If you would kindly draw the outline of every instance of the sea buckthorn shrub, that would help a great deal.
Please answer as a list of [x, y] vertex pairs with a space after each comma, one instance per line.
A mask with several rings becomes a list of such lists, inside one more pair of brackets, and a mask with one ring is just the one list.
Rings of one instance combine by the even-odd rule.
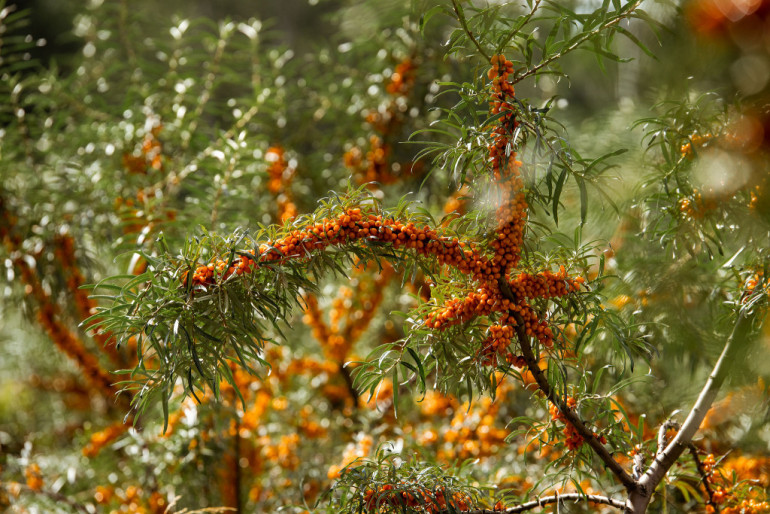
[[[285, 31], [296, 20], [286, 11], [273, 21], [249, 16], [199, 20], [163, 15], [172, 5], [96, 1], [78, 8], [71, 35], [83, 45], [62, 67], [31, 59], [42, 42], [25, 35], [26, 15], [0, 0], [0, 234], [4, 272], [0, 344], [9, 349], [0, 366], [0, 506], [15, 512], [521, 512], [539, 509], [576, 512], [649, 511], [767, 512], [767, 365], [760, 358], [770, 335], [767, 243], [768, 120], [757, 29], [767, 16], [763, 3], [704, 2], [682, 18], [635, 1], [492, 3], [452, 0], [408, 7], [405, 2], [310, 3], [297, 11], [316, 21], [313, 30]], [[714, 84], [698, 78], [695, 58], [680, 63], [666, 45], [659, 60], [617, 61], [694, 34], [733, 42], [741, 59], [731, 64], [740, 102], [695, 93]], [[674, 62], [693, 71], [685, 93], [645, 88]]]

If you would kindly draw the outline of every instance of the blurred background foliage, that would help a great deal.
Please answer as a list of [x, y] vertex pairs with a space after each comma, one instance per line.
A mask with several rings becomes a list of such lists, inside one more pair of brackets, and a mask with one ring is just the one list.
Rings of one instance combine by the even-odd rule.
[[[6, 12], [0, 94], [9, 101], [0, 107], [0, 197], [5, 241], [0, 374], [0, 504], [20, 512], [174, 512], [207, 507], [230, 507], [239, 512], [298, 511], [328, 508], [324, 492], [354, 459], [416, 454], [480, 488], [470, 494], [488, 506], [554, 490], [614, 491], [606, 478], [588, 477], [556, 441], [559, 430], [547, 423], [528, 429], [508, 421], [520, 417], [547, 421], [547, 409], [518, 384], [502, 381], [494, 401], [428, 391], [424, 397], [383, 380], [374, 399], [351, 387], [351, 370], [339, 365], [403, 336], [402, 319], [388, 313], [411, 310], [426, 288], [402, 283], [401, 270], [365, 268], [350, 270], [350, 280], [332, 276], [285, 327], [286, 345], [269, 347], [264, 356], [273, 369], [263, 380], [233, 369], [244, 400], [224, 384], [221, 399], [179, 400], [172, 406], [165, 434], [160, 405], [139, 418], [134, 429], [122, 424], [128, 408], [96, 374], [89, 374], [72, 346], [81, 343], [105, 371], [133, 367], [137, 348], [130, 340], [119, 352], [100, 351], [105, 339], [78, 326], [95, 303], [78, 287], [114, 274], [141, 274], [147, 258], [167, 247], [181, 249], [186, 236], [290, 221], [295, 213], [312, 213], [320, 196], [372, 181], [371, 193], [392, 208], [407, 193], [435, 216], [487, 209], [483, 195], [460, 188], [453, 170], [414, 160], [421, 146], [405, 143], [413, 132], [429, 127], [458, 98], [441, 93], [440, 81], [473, 81], [485, 64], [444, 53], [456, 21], [437, 15], [420, 32], [420, 18], [431, 2], [291, 0], [276, 2], [147, 0], [70, 2], [43, 0], [0, 4]], [[675, 410], [689, 408], [719, 352], [729, 323], [724, 304], [739, 299], [741, 288], [756, 275], [768, 248], [767, 152], [770, 148], [770, 2], [720, 0], [649, 2], [642, 5], [657, 24], [634, 21], [626, 26], [655, 57], [630, 41], [618, 38], [614, 46], [623, 63], [578, 50], [561, 63], [566, 78], [547, 74], [517, 85], [517, 95], [563, 125], [575, 152], [590, 158], [623, 148], [602, 186], [617, 208], [592, 192], [580, 242], [596, 241], [607, 278], [596, 281], [608, 309], [642, 323], [653, 352], [631, 369], [604, 335], [581, 350], [592, 372], [612, 363], [603, 384], [627, 379], [634, 384], [612, 398], [640, 428], [617, 445], [630, 452]], [[746, 485], [763, 492], [770, 484], [770, 441], [768, 393], [770, 322], [765, 321], [696, 443], [703, 451], [729, 455], [723, 463], [726, 484], [750, 478]], [[722, 172], [748, 177], [728, 192], [755, 204], [742, 232], [720, 236], [720, 219], [711, 220], [708, 194], [689, 183], [662, 191], [660, 178], [690, 157], [709, 177]], [[704, 503], [694, 468], [688, 463], [677, 468], [651, 510], [691, 511]], [[558, 229], [571, 238], [580, 225], [578, 187], [567, 185]], [[718, 137], [736, 130], [750, 147], [720, 147]], [[591, 12], [602, 2], [577, 0], [560, 3], [579, 12]], [[692, 145], [673, 157], [657, 146], [663, 139], [672, 147]], [[520, 4], [504, 8], [510, 16], [527, 12]], [[593, 512], [597, 508], [577, 506], [561, 512]], [[597, 268], [583, 270], [594, 280]]]

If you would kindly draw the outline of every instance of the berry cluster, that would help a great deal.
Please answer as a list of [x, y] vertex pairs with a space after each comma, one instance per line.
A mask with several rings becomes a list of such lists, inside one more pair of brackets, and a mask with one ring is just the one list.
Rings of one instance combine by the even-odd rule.
[[151, 170], [159, 171], [163, 169], [162, 154], [162, 144], [157, 138], [163, 127], [161, 123], [157, 120], [147, 120], [153, 125], [146, 134], [138, 150], [131, 153], [125, 152], [122, 157], [122, 162], [123, 166], [129, 173], [146, 175]]
[[390, 159], [392, 148], [390, 141], [404, 123], [408, 97], [414, 86], [416, 66], [412, 60], [407, 58], [397, 65], [386, 87], [386, 91], [393, 97], [387, 107], [369, 112], [366, 116], [366, 121], [376, 133], [369, 137], [369, 148], [365, 151], [355, 145], [343, 155], [345, 166], [352, 171], [360, 183], [367, 183], [372, 184], [372, 188], [377, 187], [371, 183], [387, 184], [394, 183], [406, 174], [412, 173], [414, 169], [414, 163], [396, 164], [391, 164]]
[[39, 465], [35, 463], [30, 463], [25, 469], [24, 473], [27, 487], [33, 491], [40, 491], [44, 484], [42, 477], [41, 471]]
[[[573, 425], [569, 422], [561, 411], [555, 405], [551, 404], [549, 407], [549, 413], [553, 421], [560, 421], [565, 424], [563, 432], [565, 437], [565, 445], [570, 450], [576, 450], [580, 448], [584, 441], [582, 437], [578, 433]], [[565, 402], [568, 409], [573, 410], [576, 405], [576, 399], [573, 397], [568, 397]]]
[[112, 424], [102, 430], [91, 435], [89, 443], [82, 449], [82, 454], [86, 457], [91, 458], [96, 457], [103, 448], [115, 440], [129, 430], [131, 427], [131, 423], [124, 423], [122, 420]]
[[[562, 422], [564, 425], [563, 433], [565, 438], [565, 446], [572, 451], [579, 449], [584, 442], [583, 438], [578, 432], [574, 425], [568, 421], [566, 417], [559, 409], [556, 405], [552, 404], [549, 407], [549, 413], [552, 420]], [[574, 410], [577, 404], [575, 397], [567, 397], [565, 401], [567, 410]], [[606, 438], [602, 435], [594, 435], [602, 444], [606, 444]]]
[[458, 492], [448, 494], [442, 485], [432, 491], [419, 487], [409, 490], [410, 484], [403, 482], [398, 484], [386, 484], [373, 489], [366, 489], [364, 496], [364, 509], [370, 513], [401, 512], [405, 511], [419, 513], [456, 512], [470, 510], [473, 501], [468, 495]]
[[333, 301], [329, 315], [330, 321], [328, 325], [324, 321], [317, 299], [314, 295], [307, 295], [306, 300], [307, 307], [303, 321], [311, 327], [314, 336], [321, 344], [326, 358], [340, 365], [345, 363], [352, 347], [368, 327], [383, 297], [383, 289], [395, 272], [393, 267], [386, 263], [372, 281], [367, 279], [366, 270], [373, 272], [373, 265], [359, 264], [354, 268], [357, 272], [354, 279], [355, 290], [345, 286], [341, 287], [338, 295]]
[[214, 284], [220, 276], [224, 281], [234, 274], [241, 275], [252, 271], [263, 263], [279, 263], [289, 259], [305, 258], [309, 252], [321, 250], [330, 246], [349, 244], [358, 240], [389, 243], [396, 248], [402, 247], [415, 250], [418, 254], [425, 255], [431, 254], [436, 256], [440, 264], [452, 265], [463, 271], [467, 271], [478, 268], [481, 263], [478, 259], [486, 259], [471, 251], [465, 249], [466, 245], [455, 238], [440, 237], [435, 230], [427, 226], [417, 227], [412, 222], [405, 223], [391, 219], [385, 219], [380, 215], [362, 213], [361, 208], [350, 208], [336, 218], [320, 221], [305, 228], [292, 231], [283, 238], [260, 245], [258, 257], [254, 249], [249, 251], [253, 258], [241, 257], [234, 260], [228, 268], [225, 260], [218, 260], [207, 265], [196, 268], [192, 277], [194, 284], [206, 286]]
[[[769, 459], [748, 459], [740, 457], [731, 459], [721, 464], [721, 470], [717, 470], [717, 462], [714, 454], [709, 454], [701, 461], [701, 470], [705, 484], [711, 486], [706, 488], [710, 495], [705, 511], [710, 513], [717, 511], [717, 506], [721, 506], [720, 512], [728, 514], [756, 514], [770, 512], [770, 503], [752, 498], [740, 498], [729, 485], [717, 484], [718, 480], [725, 476], [732, 476], [738, 479], [746, 479], [758, 481], [761, 486], [767, 487], [767, 471]], [[765, 474], [761, 471], [765, 467]], [[765, 481], [761, 481], [764, 475]]]
[[[89, 291], [80, 287], [85, 284], [85, 278], [76, 262], [74, 237], [66, 233], [57, 236], [54, 240], [54, 253], [57, 260], [67, 278], [67, 285], [70, 292], [74, 297], [76, 309], [80, 320], [86, 320], [96, 312], [97, 303], [94, 299], [90, 298]], [[119, 352], [114, 344], [110, 344], [112, 333], [100, 331], [98, 326], [91, 324], [92, 331], [91, 336], [98, 344], [100, 349], [107, 354], [115, 364], [124, 365], [123, 357]]]
[[763, 289], [770, 298], [770, 282], [766, 279], [764, 279], [764, 270], [759, 270], [748, 278], [745, 283], [744, 286], [747, 295], [751, 295], [755, 293], [756, 289], [763, 283]]
[[267, 188], [276, 198], [278, 209], [278, 217], [282, 223], [294, 218], [297, 214], [297, 209], [291, 198], [289, 187], [296, 170], [285, 160], [283, 147], [278, 146], [273, 146], [266, 151], [265, 159], [270, 163], [267, 170], [268, 174], [268, 181]]
[[139, 487], [133, 485], [116, 491], [114, 487], [110, 486], [98, 486], [94, 494], [94, 498], [97, 504], [102, 505], [106, 505], [117, 502], [121, 507], [119, 510], [113, 510], [110, 512], [129, 512], [133, 514], [161, 514], [167, 511], [168, 501], [159, 491], [154, 491], [148, 495]]
[[404, 96], [408, 95], [414, 85], [415, 79], [416, 65], [410, 58], [406, 58], [397, 65], [391, 77], [389, 82], [386, 86], [386, 91], [392, 95], [400, 95]]
[[[520, 260], [527, 209], [519, 167], [521, 163], [515, 160], [515, 152], [511, 152], [512, 132], [516, 126], [512, 84], [508, 80], [513, 65], [502, 56], [494, 56], [489, 76], [493, 79], [491, 109], [492, 114], [502, 114], [492, 132], [493, 143], [489, 147], [489, 159], [502, 196], [496, 215], [498, 222], [495, 239], [491, 245], [495, 255], [488, 258], [476, 244], [462, 242], [455, 238], [440, 237], [434, 229], [363, 213], [358, 208], [350, 209], [333, 219], [327, 219], [294, 231], [282, 238], [259, 246], [259, 254], [252, 249], [253, 258], [243, 257], [234, 260], [229, 267], [221, 260], [197, 268], [192, 278], [194, 285], [207, 286], [236, 274], [248, 273], [263, 263], [273, 263], [292, 258], [305, 258], [309, 252], [335, 245], [349, 244], [357, 240], [385, 243], [416, 250], [417, 254], [435, 256], [439, 264], [452, 266], [478, 283], [479, 287], [462, 299], [453, 298], [426, 318], [426, 325], [438, 330], [495, 312], [502, 314], [499, 324], [490, 327], [490, 337], [479, 356], [484, 362], [495, 364], [497, 353], [505, 353], [507, 362], [523, 365], [522, 360], [506, 350], [518, 318], [522, 320], [524, 332], [547, 346], [552, 346], [553, 334], [545, 321], [541, 320], [527, 302], [527, 298], [548, 298], [563, 296], [579, 289], [582, 278], [569, 278], [563, 266], [557, 274], [547, 271], [534, 275], [521, 273], [509, 280], [509, 276]], [[500, 291], [501, 280], [507, 281], [514, 299]], [[326, 341], [331, 336], [318, 329], [318, 335]]]
[[266, 459], [275, 463], [285, 469], [294, 470], [299, 466], [299, 458], [296, 451], [300, 440], [298, 434], [295, 433], [281, 436], [277, 444], [265, 444], [263, 447], [263, 454]]

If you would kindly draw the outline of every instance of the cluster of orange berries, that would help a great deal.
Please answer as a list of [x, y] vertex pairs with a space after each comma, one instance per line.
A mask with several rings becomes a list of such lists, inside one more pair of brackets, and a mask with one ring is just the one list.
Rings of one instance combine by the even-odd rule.
[[692, 193], [690, 196], [681, 198], [678, 203], [680, 211], [689, 219], [699, 219], [707, 212], [713, 210], [717, 207], [717, 198], [713, 197], [707, 197], [705, 200], [698, 189], [694, 188]]
[[[756, 514], [770, 512], [770, 503], [758, 501], [751, 498], [737, 499], [730, 488], [714, 484], [716, 461], [714, 454], [709, 454], [701, 461], [705, 480], [713, 486], [710, 501], [706, 508], [706, 512], [716, 512], [715, 505], [722, 505], [721, 512], [731, 514]], [[770, 459], [750, 459], [739, 457], [723, 464], [723, 471], [729, 474], [735, 473], [739, 479], [756, 479], [761, 478], [761, 470], [763, 463], [766, 468]], [[731, 500], [736, 502], [732, 505], [723, 505]], [[767, 486], [767, 480], [764, 481], [763, 486]], [[765, 480], [768, 474], [764, 474]]]
[[416, 64], [410, 59], [406, 58], [397, 65], [392, 75], [389, 82], [386, 86], [386, 91], [392, 95], [407, 95], [411, 90], [415, 81]]
[[[110, 398], [117, 392], [113, 385], [114, 377], [104, 370], [97, 357], [87, 348], [82, 339], [67, 326], [60, 307], [47, 291], [41, 282], [35, 265], [22, 257], [13, 258], [13, 263], [20, 276], [20, 280], [25, 286], [26, 296], [35, 300], [37, 311], [36, 315], [38, 322], [56, 346], [77, 364], [86, 379], [104, 394], [104, 398]], [[78, 289], [84, 280], [82, 275], [75, 262], [74, 253], [74, 242], [70, 236], [66, 235], [55, 239], [55, 253], [63, 268], [68, 274], [68, 286], [75, 292], [77, 301], [81, 309], [81, 316], [90, 315], [90, 308], [86, 309], [91, 303], [84, 291]], [[22, 251], [22, 239], [14, 229], [17, 219], [7, 208], [3, 199], [0, 195], [0, 236], [9, 254], [13, 255]], [[125, 401], [126, 397], [120, 396], [120, 402]]]
[[441, 461], [452, 462], [472, 458], [485, 458], [495, 454], [504, 446], [509, 430], [495, 427], [495, 420], [502, 398], [494, 402], [490, 398], [486, 397], [480, 400], [480, 405], [471, 411], [469, 416], [467, 403], [461, 406], [455, 413], [448, 428], [443, 435], [444, 441], [449, 444], [439, 449], [437, 456]]
[[[234, 260], [229, 268], [222, 259], [196, 269], [193, 276], [193, 284], [212, 285], [218, 275], [226, 279], [235, 274], [239, 275], [249, 273], [261, 263], [279, 262], [291, 258], [305, 258], [308, 252], [323, 249], [329, 246], [347, 244], [359, 240], [390, 243], [396, 248], [401, 247], [416, 250], [420, 255], [432, 254], [437, 256], [440, 264], [447, 264], [457, 267], [460, 271], [480, 273], [483, 258], [465, 249], [466, 245], [455, 238], [440, 237], [432, 228], [426, 226], [418, 227], [411, 222], [405, 223], [391, 219], [385, 219], [380, 215], [362, 213], [361, 208], [350, 208], [336, 218], [324, 220], [302, 229], [294, 230], [281, 239], [260, 245], [258, 258], [254, 249], [249, 251], [253, 258], [241, 257]], [[186, 280], [186, 273], [182, 278]]]
[[[770, 510], [770, 502], [763, 501], [759, 501], [752, 499], [744, 499], [739, 504], [724, 507], [719, 511], [724, 514], [767, 514]], [[715, 512], [715, 509], [710, 505], [706, 505], [706, 512]]]
[[[330, 321], [328, 326], [324, 321], [316, 297], [309, 294], [306, 299], [307, 307], [303, 321], [311, 327], [314, 336], [321, 344], [326, 358], [340, 365], [344, 363], [353, 345], [368, 327], [373, 317], [377, 307], [383, 299], [383, 289], [394, 273], [393, 267], [385, 263], [373, 281], [366, 280], [364, 274], [370, 266], [360, 264], [355, 268], [358, 272], [355, 282], [356, 290], [344, 286], [340, 288], [339, 294], [333, 301], [329, 315]], [[344, 316], [346, 326], [340, 327]], [[357, 305], [353, 306], [356, 299]]]
[[273, 146], [268, 149], [265, 155], [266, 160], [270, 163], [267, 170], [269, 179], [268, 180], [267, 188], [276, 197], [278, 208], [278, 216], [282, 223], [297, 216], [297, 209], [291, 198], [290, 192], [288, 188], [294, 176], [296, 170], [290, 166], [284, 157], [284, 149], [279, 146]]
[[[549, 413], [552, 420], [562, 422], [564, 425], [563, 433], [565, 437], [565, 445], [568, 449], [573, 451], [579, 449], [584, 442], [583, 438], [578, 432], [576, 428], [568, 421], [566, 417], [555, 404], [549, 404]], [[575, 397], [567, 397], [565, 401], [567, 410], [573, 410], [577, 404]], [[606, 438], [602, 435], [594, 435], [601, 444], [606, 444]]]
[[131, 424], [120, 421], [113, 424], [107, 427], [103, 430], [97, 432], [91, 435], [89, 443], [82, 449], [82, 454], [89, 458], [93, 458], [106, 446], [115, 440], [131, 428]]
[[[395, 183], [401, 177], [391, 172], [390, 161], [391, 147], [379, 135], [370, 135], [369, 140], [369, 149], [364, 153], [359, 147], [353, 147], [344, 154], [343, 160], [346, 167], [354, 171], [357, 175], [359, 183], [371, 183], [376, 182], [383, 185]], [[371, 124], [378, 124], [381, 117], [380, 113], [372, 113], [365, 118]]]
[[485, 397], [471, 404], [466, 402], [461, 405], [454, 396], [432, 391], [426, 394], [420, 405], [421, 412], [426, 416], [445, 419], [452, 414], [450, 425], [440, 434], [432, 428], [428, 428], [418, 433], [417, 440], [422, 445], [438, 445], [437, 459], [446, 462], [454, 462], [458, 459], [477, 458], [485, 458], [493, 455], [504, 446], [508, 431], [494, 426], [499, 410], [511, 388], [510, 382], [504, 379], [499, 373], [495, 400]]
[[[490, 328], [490, 338], [484, 343], [480, 357], [483, 363], [495, 364], [498, 353], [505, 351], [513, 334], [509, 328], [517, 325], [517, 316], [521, 317], [526, 335], [535, 337], [543, 344], [551, 347], [553, 335], [551, 330], [544, 321], [539, 320], [533, 309], [525, 302], [525, 298], [562, 296], [579, 289], [582, 278], [570, 279], [562, 266], [558, 274], [547, 272], [536, 275], [520, 274], [508, 284], [516, 301], [511, 300], [503, 295], [498, 282], [502, 278], [506, 279], [519, 262], [527, 216], [527, 208], [520, 171], [521, 162], [515, 160], [516, 154], [512, 150], [512, 135], [517, 124], [513, 102], [514, 89], [508, 77], [513, 73], [513, 65], [500, 54], [491, 59], [492, 67], [487, 74], [492, 81], [491, 115], [500, 115], [498, 124], [492, 129], [493, 142], [489, 147], [489, 158], [501, 195], [501, 201], [496, 213], [497, 222], [496, 237], [491, 246], [495, 253], [491, 259], [483, 256], [473, 247], [463, 252], [471, 258], [471, 265], [458, 265], [459, 270], [470, 275], [480, 284], [479, 289], [471, 292], [463, 299], [452, 299], [442, 308], [428, 317], [428, 326], [438, 329], [466, 321], [478, 315], [488, 315], [494, 312], [504, 312], [499, 325]], [[525, 364], [522, 358], [506, 352], [506, 360], [520, 366]]]
[[470, 194], [469, 186], [465, 185], [453, 193], [446, 201], [443, 209], [445, 214], [456, 214], [461, 215], [465, 214], [467, 210], [468, 200], [467, 196]]
[[368, 513], [402, 512], [405, 507], [411, 512], [431, 514], [442, 512], [447, 512], [450, 507], [453, 512], [469, 510], [472, 504], [472, 500], [467, 494], [456, 492], [448, 496], [445, 487], [439, 486], [433, 492], [420, 488], [413, 491], [402, 490], [410, 484], [403, 482], [399, 484], [386, 484], [373, 489], [366, 489], [364, 496], [364, 508]]
[[714, 134], [708, 133], [702, 135], [697, 133], [690, 136], [689, 141], [680, 146], [680, 153], [688, 158], [692, 158], [694, 153], [694, 148], [702, 147], [714, 138]]
[[455, 397], [451, 395], [446, 395], [434, 390], [428, 390], [423, 399], [419, 404], [422, 414], [428, 416], [447, 416], [451, 411], [456, 409], [459, 407], [459, 403]]
[[37, 301], [38, 305], [37, 320], [54, 343], [59, 348], [78, 365], [86, 379], [103, 391], [106, 398], [110, 397], [116, 392], [112, 385], [114, 379], [103, 369], [98, 360], [85, 346], [82, 340], [67, 327], [61, 319], [60, 308], [46, 292], [38, 280], [34, 271], [24, 259], [19, 259], [17, 264], [20, 271], [22, 280], [26, 285], [27, 294]]
[[[94, 498], [97, 504], [102, 505], [108, 505], [114, 500], [118, 501], [122, 507], [119, 512], [130, 512], [133, 514], [161, 514], [167, 511], [168, 504], [167, 499], [158, 491], [154, 491], [147, 497], [143, 490], [136, 486], [129, 486], [122, 490], [115, 491], [114, 487], [110, 486], [98, 486], [94, 494]], [[146, 505], [141, 504], [143, 497], [146, 497]]]
[[739, 479], [753, 481], [765, 488], [770, 487], [770, 457], [760, 457], [756, 456], [748, 457], [743, 455], [737, 456], [731, 455], [721, 463], [722, 470], [726, 475], [731, 476], [734, 472]]
[[281, 436], [277, 444], [265, 444], [262, 451], [265, 458], [279, 465], [284, 469], [295, 470], [299, 465], [299, 458], [296, 451], [300, 440], [298, 434], [294, 433]]
[[414, 86], [416, 65], [411, 59], [407, 58], [397, 65], [386, 87], [386, 91], [394, 98], [383, 111], [371, 111], [366, 116], [366, 121], [374, 130], [377, 134], [369, 136], [369, 148], [365, 153], [360, 147], [353, 147], [344, 154], [344, 160], [345, 166], [353, 171], [357, 176], [360, 183], [374, 183], [387, 184], [395, 182], [405, 173], [412, 173], [414, 169], [414, 163], [400, 164], [396, 167], [405, 171], [400, 174], [395, 174], [395, 164], [392, 172], [390, 163], [391, 145], [385, 141], [402, 125], [404, 116], [403, 112], [406, 106], [405, 100]]
[[[80, 287], [85, 283], [85, 279], [75, 259], [75, 245], [74, 238], [69, 234], [61, 234], [54, 239], [55, 255], [62, 269], [67, 275], [67, 284], [70, 292], [74, 297], [78, 314], [81, 320], [85, 320], [93, 314], [97, 306], [96, 301], [90, 298], [89, 291]], [[112, 361], [118, 364], [124, 364], [122, 357], [114, 344], [108, 344], [112, 334], [100, 331], [98, 326], [91, 325], [93, 331], [91, 336], [97, 343], [100, 349], [108, 355]]]
[[[762, 282], [764, 275], [764, 271], [760, 270], [747, 279], [744, 286], [747, 294], [749, 295], [753, 294], [758, 286]], [[770, 282], [764, 280], [763, 288], [766, 293], [770, 298]]]
[[122, 163], [124, 167], [129, 173], [138, 174], [147, 174], [149, 170], [154, 170], [158, 171], [162, 170], [163, 165], [162, 160], [162, 144], [157, 138], [164, 127], [157, 121], [146, 135], [143, 141], [138, 154], [125, 152], [122, 157]]
[[26, 484], [29, 489], [33, 491], [40, 491], [44, 484], [41, 471], [39, 465], [35, 463], [31, 463], [26, 467], [24, 472]]

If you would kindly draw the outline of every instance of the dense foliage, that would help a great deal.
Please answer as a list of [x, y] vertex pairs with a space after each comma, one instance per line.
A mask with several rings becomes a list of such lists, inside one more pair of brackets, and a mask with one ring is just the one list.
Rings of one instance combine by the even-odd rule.
[[75, 9], [71, 33], [80, 49], [47, 60], [27, 25], [31, 14], [0, 1], [0, 235], [4, 270], [0, 378], [0, 504], [17, 512], [307, 512], [663, 512], [769, 512], [770, 444], [768, 390], [770, 199], [770, 53], [761, 27], [770, 22], [770, 2], [528, 1], [490, 5], [479, 2], [309, 2], [285, 18], [316, 20], [318, 30], [300, 34], [285, 20], [166, 16], [127, 2], [91, 2]]

